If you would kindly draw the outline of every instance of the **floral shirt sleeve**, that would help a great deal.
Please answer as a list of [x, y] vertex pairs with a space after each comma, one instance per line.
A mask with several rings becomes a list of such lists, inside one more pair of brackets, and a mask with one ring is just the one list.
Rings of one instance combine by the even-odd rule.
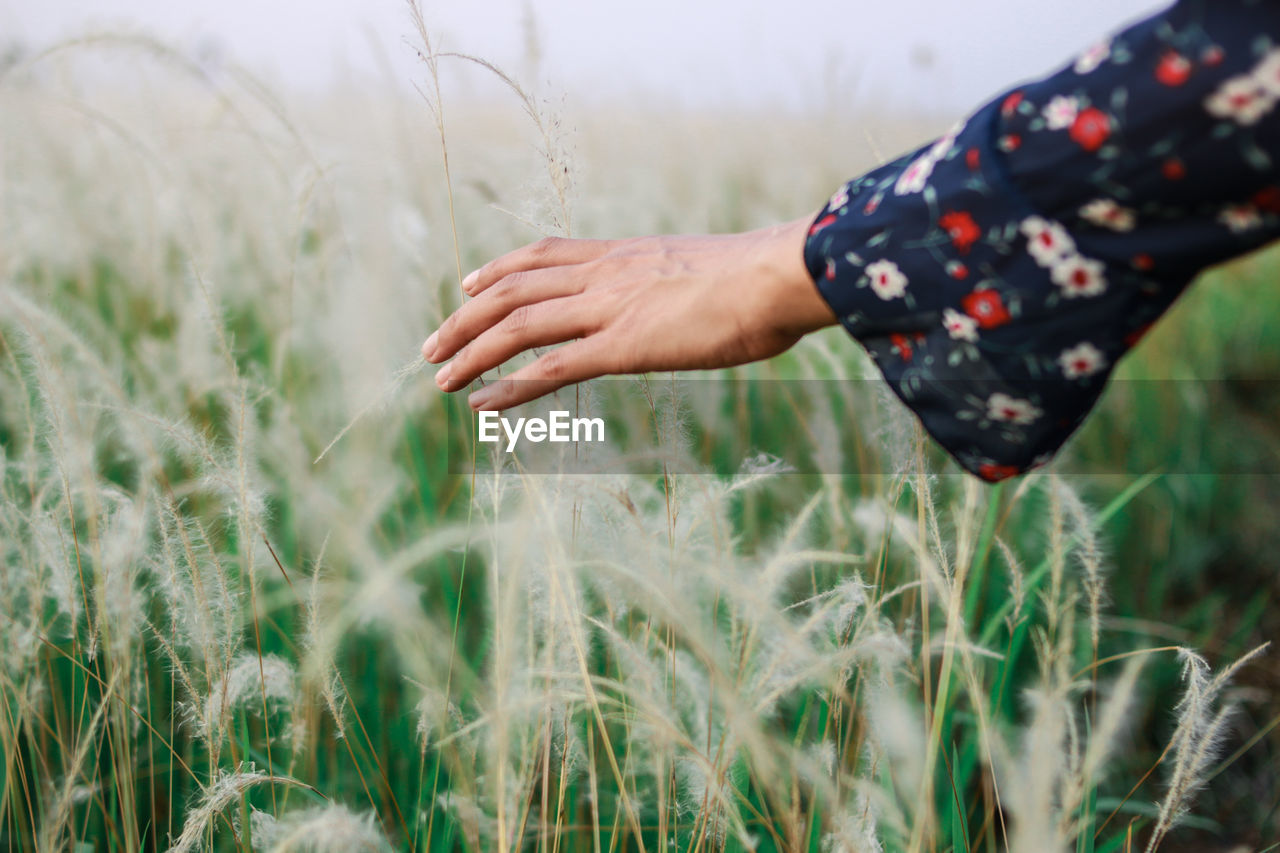
[[811, 225], [804, 258], [818, 288], [848, 331], [866, 347], [892, 388], [934, 437], [964, 468], [992, 482], [1046, 462], [1085, 418], [1115, 364], [1202, 269], [1280, 238], [1280, 2], [1272, 0], [1185, 0], [1088, 49], [1062, 71], [994, 98], [941, 139], [841, 186]]

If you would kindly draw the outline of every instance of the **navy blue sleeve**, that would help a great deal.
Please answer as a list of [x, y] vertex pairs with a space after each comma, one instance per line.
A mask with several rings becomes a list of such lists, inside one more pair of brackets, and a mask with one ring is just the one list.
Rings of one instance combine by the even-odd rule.
[[1090, 412], [1114, 366], [1201, 270], [1280, 238], [1280, 5], [1270, 0], [1184, 0], [1088, 49], [1061, 71], [998, 96], [940, 139], [839, 187], [813, 223], [805, 247], [805, 261], [818, 289], [849, 332], [866, 348], [894, 391], [961, 466], [990, 482], [1017, 474], [1049, 460]]

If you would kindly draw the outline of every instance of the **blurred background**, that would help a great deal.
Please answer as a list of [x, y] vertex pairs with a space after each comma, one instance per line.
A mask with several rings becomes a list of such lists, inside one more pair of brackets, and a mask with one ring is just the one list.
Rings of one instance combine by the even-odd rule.
[[[443, 48], [477, 54], [507, 68], [539, 74], [576, 98], [637, 98], [690, 107], [762, 107], [810, 110], [825, 107], [827, 98], [903, 112], [937, 111], [955, 115], [1022, 79], [1044, 74], [1084, 47], [1132, 19], [1162, 7], [1152, 0], [1082, 0], [1059, 2], [902, 0], [898, 2], [811, 0], [780, 2], [718, 0], [599, 3], [592, 0], [490, 0], [480, 3], [451, 1], [424, 4], [426, 22], [439, 34]], [[44, 4], [7, 0], [0, 4], [0, 40], [29, 50], [94, 29], [143, 28], [214, 63], [225, 60], [240, 62], [284, 85], [317, 90], [363, 78], [404, 90], [420, 71], [404, 41], [409, 29], [405, 4], [396, 0], [292, 0], [171, 3], [164, 0], [58, 0]], [[492, 85], [483, 74], [469, 76], [475, 87]]]

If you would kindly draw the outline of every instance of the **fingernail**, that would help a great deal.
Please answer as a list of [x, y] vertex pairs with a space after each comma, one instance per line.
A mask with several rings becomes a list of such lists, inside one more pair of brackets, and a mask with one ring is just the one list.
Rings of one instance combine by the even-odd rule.
[[437, 347], [438, 336], [438, 332], [433, 332], [426, 340], [422, 347], [422, 352], [425, 359], [431, 361], [433, 355]]
[[447, 389], [450, 375], [453, 365], [452, 361], [440, 369], [435, 376], [435, 380], [438, 386], [442, 389]]
[[494, 395], [494, 386], [490, 385], [478, 390], [470, 395], [468, 399], [468, 403], [471, 408], [477, 409], [487, 403]]
[[465, 292], [469, 294], [476, 283], [479, 275], [479, 270], [475, 270], [465, 277], [462, 282], [462, 287]]

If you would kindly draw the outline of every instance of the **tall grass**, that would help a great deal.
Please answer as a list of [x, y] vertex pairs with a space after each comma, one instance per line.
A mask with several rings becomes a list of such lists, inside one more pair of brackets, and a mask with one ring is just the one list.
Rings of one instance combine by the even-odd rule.
[[[1142, 502], [1178, 494], [1182, 479], [1157, 472], [1093, 480], [1051, 470], [993, 488], [955, 474], [890, 398], [824, 398], [804, 430], [733, 397], [734, 385], [712, 385], [714, 399], [670, 401], [660, 381], [633, 381], [668, 454], [711, 460], [692, 436], [779, 435], [795, 459], [817, 456], [844, 475], [789, 475], [782, 461], [743, 455], [734, 475], [451, 473], [450, 461], [478, 452], [445, 426], [445, 402], [413, 368], [395, 372], [458, 299], [464, 269], [546, 232], [589, 236], [748, 227], [797, 215], [859, 165], [862, 132], [853, 121], [567, 113], [487, 61], [442, 48], [415, 16], [426, 103], [343, 93], [285, 104], [242, 70], [214, 71], [138, 36], [95, 37], [36, 57], [0, 75], [0, 808], [0, 847], [28, 850], [569, 850], [1098, 851], [1171, 849], [1181, 830], [1215, 825], [1195, 813], [1193, 794], [1248, 752], [1218, 761], [1240, 703], [1274, 709], [1275, 691], [1231, 687], [1270, 658], [1254, 648], [1265, 617], [1242, 617], [1239, 633], [1199, 651], [1155, 607], [1112, 614], [1110, 602], [1132, 604], [1131, 557], [1152, 524]], [[835, 330], [743, 375], [857, 378], [868, 365]], [[499, 75], [513, 100], [475, 107], [449, 94], [459, 68]], [[74, 70], [91, 51], [137, 69], [133, 89], [97, 88]], [[626, 128], [663, 123], [650, 150], [636, 149]], [[882, 147], [895, 150], [927, 127], [884, 129]], [[852, 429], [860, 435], [846, 459], [829, 439]], [[1139, 367], [1169, 365], [1158, 336]], [[1107, 436], [1083, 435], [1077, 453], [1084, 463]]]

